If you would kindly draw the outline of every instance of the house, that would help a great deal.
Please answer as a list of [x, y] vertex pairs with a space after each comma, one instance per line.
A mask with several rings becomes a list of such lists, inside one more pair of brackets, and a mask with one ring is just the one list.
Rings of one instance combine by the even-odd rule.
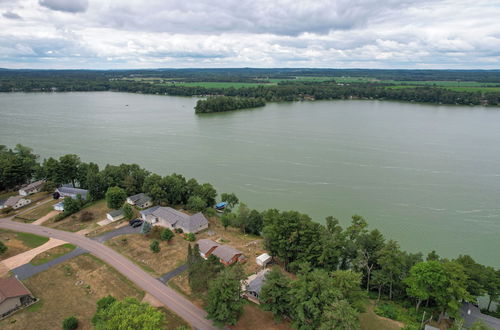
[[124, 218], [124, 214], [123, 210], [119, 209], [121, 210], [114, 210], [107, 213], [107, 219], [111, 221], [116, 221], [120, 219]]
[[243, 261], [245, 257], [244, 257], [242, 252], [227, 245], [222, 245], [213, 250], [212, 254], [219, 258], [220, 262], [227, 266], [231, 265], [239, 261]]
[[259, 266], [266, 267], [266, 266], [272, 259], [272, 258], [269, 254], [265, 253], [263, 253], [256, 258], [256, 262]]
[[140, 211], [139, 213], [141, 214], [141, 218], [145, 221], [147, 216], [157, 210], [161, 206], [154, 206]]
[[211, 255], [214, 250], [220, 246], [221, 245], [209, 239], [201, 239], [197, 241], [197, 243], [199, 247], [200, 255], [205, 259], [206, 259]]
[[44, 180], [41, 180], [34, 182], [27, 185], [23, 187], [19, 190], [19, 195], [24, 196], [25, 196], [36, 193], [41, 191], [46, 181]]
[[242, 286], [243, 296], [249, 300], [257, 304], [260, 304], [259, 296], [263, 285], [265, 282], [266, 277], [270, 269], [264, 269], [259, 272], [248, 277], [246, 280], [242, 281]]
[[6, 317], [17, 310], [23, 307], [31, 304], [36, 301], [30, 292], [18, 279], [14, 277], [8, 278], [0, 278], [0, 319]]
[[481, 313], [480, 309], [476, 306], [470, 303], [463, 303], [460, 309], [460, 315], [464, 320], [463, 327], [467, 329], [472, 326], [475, 322], [480, 321], [490, 328], [495, 329], [500, 329], [500, 319]]
[[86, 198], [87, 200], [88, 190], [70, 187], [65, 187], [63, 186], [56, 189], [56, 193], [59, 194], [59, 198], [72, 197], [70, 198], [76, 199], [78, 194], [79, 195], [85, 200]]
[[12, 196], [2, 202], [0, 202], [0, 209], [6, 208], [8, 207], [12, 207], [12, 209], [17, 209], [22, 207], [31, 203], [30, 199], [23, 198], [22, 196]]
[[60, 212], [64, 211], [64, 201], [54, 204], [53, 209], [54, 207], [54, 210], [58, 211], [62, 211]]
[[189, 215], [169, 207], [158, 207], [158, 208], [146, 216], [146, 221], [153, 225], [157, 225], [175, 230], [175, 229], [180, 228], [185, 233], [196, 233], [207, 228], [208, 228], [208, 221], [205, 217], [201, 212], [193, 215]]
[[135, 195], [127, 197], [127, 202], [131, 205], [133, 205], [143, 209], [149, 207], [153, 205], [152, 199], [147, 195], [143, 193], [140, 193]]

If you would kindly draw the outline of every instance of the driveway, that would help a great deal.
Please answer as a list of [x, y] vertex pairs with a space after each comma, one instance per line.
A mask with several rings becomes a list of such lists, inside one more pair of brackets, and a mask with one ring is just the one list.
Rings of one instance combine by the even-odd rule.
[[1, 261], [9, 270], [11, 270], [25, 264], [30, 262], [35, 256], [52, 248], [65, 244], [66, 242], [58, 239], [50, 238], [47, 242], [37, 247], [9, 258]]
[[56, 238], [76, 245], [86, 250], [110, 265], [125, 276], [139, 287], [156, 298], [171, 310], [189, 323], [194, 327], [200, 329], [218, 329], [212, 325], [212, 322], [206, 319], [206, 312], [196, 306], [183, 296], [154, 278], [137, 266], [131, 261], [117, 252], [95, 240], [72, 233], [35, 225], [14, 222], [9, 218], [0, 219], [0, 228], [30, 233], [42, 236]]
[[44, 223], [46, 221], [50, 219], [60, 213], [61, 212], [57, 211], [53, 210], [46, 215], [31, 223], [35, 225], [40, 225]]

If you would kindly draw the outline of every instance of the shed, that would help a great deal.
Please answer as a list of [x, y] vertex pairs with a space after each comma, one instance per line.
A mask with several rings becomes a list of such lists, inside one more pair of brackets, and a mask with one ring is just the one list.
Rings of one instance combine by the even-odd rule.
[[259, 296], [263, 285], [265, 282], [266, 277], [270, 269], [264, 269], [257, 273], [250, 276], [245, 280], [244, 279], [242, 288], [244, 293], [243, 296], [255, 303], [260, 304]]
[[64, 211], [64, 203], [63, 201], [55, 204], [54, 203], [53, 209], [54, 207], [54, 210], [58, 211], [62, 211], [60, 212]]
[[259, 266], [266, 267], [266, 266], [272, 259], [272, 258], [269, 254], [265, 253], [263, 253], [256, 258], [256, 262]]
[[107, 213], [107, 219], [111, 221], [116, 221], [121, 219], [124, 218], [124, 213], [122, 209], [118, 210], [114, 210]]

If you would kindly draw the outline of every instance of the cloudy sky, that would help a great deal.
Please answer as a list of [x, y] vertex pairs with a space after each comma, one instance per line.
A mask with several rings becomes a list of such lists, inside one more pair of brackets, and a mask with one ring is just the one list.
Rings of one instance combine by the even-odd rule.
[[500, 69], [500, 0], [329, 0], [294, 0], [71, 0], [0, 0], [0, 68], [96, 68], [221, 67], [289, 67], [374, 68], [421, 68]]

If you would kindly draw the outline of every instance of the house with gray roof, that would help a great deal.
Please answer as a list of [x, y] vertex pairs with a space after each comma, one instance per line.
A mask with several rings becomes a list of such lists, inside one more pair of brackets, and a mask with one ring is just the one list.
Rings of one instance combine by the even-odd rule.
[[242, 286], [243, 296], [249, 300], [257, 304], [260, 304], [259, 295], [266, 278], [267, 274], [269, 273], [269, 269], [264, 269], [257, 273], [250, 276], [245, 280], [242, 281]]
[[196, 233], [207, 228], [208, 228], [208, 221], [205, 217], [201, 212], [193, 215], [189, 215], [169, 207], [159, 207], [152, 212], [146, 215], [146, 221], [153, 225], [157, 225], [175, 230], [175, 229], [180, 228], [185, 233]]
[[220, 246], [221, 245], [209, 239], [201, 239], [197, 241], [197, 243], [199, 247], [200, 255], [205, 259], [206, 259], [211, 255], [214, 250]]
[[157, 210], [161, 206], [154, 206], [140, 211], [141, 217], [144, 220], [146, 220], [146, 217], [150, 214]]
[[44, 180], [41, 180], [34, 182], [27, 185], [19, 189], [19, 195], [23, 196], [27, 196], [41, 191], [46, 181]]
[[86, 198], [87, 200], [88, 190], [71, 187], [62, 186], [56, 189], [56, 193], [58, 193], [60, 197], [58, 198], [72, 197], [70, 198], [76, 199], [79, 194], [85, 201]]
[[8, 200], [0, 201], [0, 209], [10, 207], [13, 209], [17, 209], [22, 207], [31, 203], [31, 200], [23, 197], [21, 196], [12, 196], [7, 199]]
[[151, 197], [143, 193], [140, 193], [135, 195], [127, 197], [127, 203], [131, 205], [136, 206], [143, 209], [152, 206], [153, 204]]
[[475, 322], [480, 321], [489, 327], [496, 330], [500, 330], [500, 319], [481, 313], [480, 309], [476, 306], [470, 303], [463, 303], [460, 309], [460, 315], [464, 320], [463, 327], [467, 329], [471, 327]]
[[116, 221], [120, 219], [124, 218], [124, 213], [122, 209], [118, 209], [120, 210], [113, 210], [107, 213], [106, 216], [108, 220], [112, 221]]
[[230, 246], [226, 245], [220, 245], [220, 246], [213, 250], [212, 254], [219, 258], [220, 262], [227, 266], [235, 263], [239, 261], [243, 261], [245, 258], [242, 252]]

